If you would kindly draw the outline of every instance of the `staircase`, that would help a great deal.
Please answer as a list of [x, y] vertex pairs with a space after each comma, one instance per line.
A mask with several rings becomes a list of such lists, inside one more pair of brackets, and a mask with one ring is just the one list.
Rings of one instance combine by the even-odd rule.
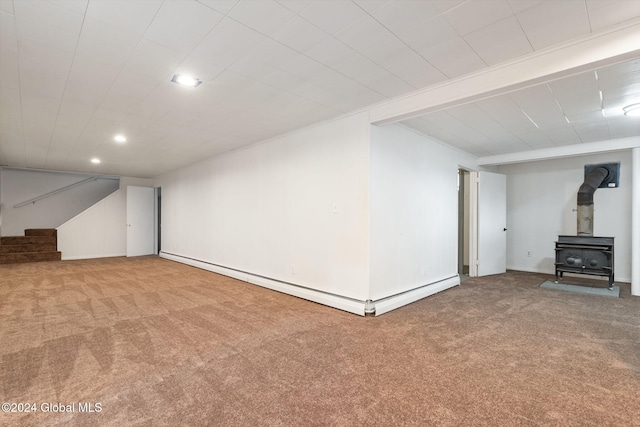
[[57, 251], [57, 229], [27, 229], [24, 236], [12, 236], [0, 237], [0, 264], [20, 263], [46, 261], [57, 261], [61, 260], [61, 252]]

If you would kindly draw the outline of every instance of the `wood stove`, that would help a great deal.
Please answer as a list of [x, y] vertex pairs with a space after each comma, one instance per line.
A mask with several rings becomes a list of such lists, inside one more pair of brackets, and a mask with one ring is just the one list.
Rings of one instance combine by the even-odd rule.
[[560, 277], [562, 278], [564, 272], [602, 276], [608, 277], [609, 289], [613, 289], [614, 279], [614, 237], [576, 236], [566, 236], [560, 235], [556, 243], [555, 254], [555, 280], [557, 284]]

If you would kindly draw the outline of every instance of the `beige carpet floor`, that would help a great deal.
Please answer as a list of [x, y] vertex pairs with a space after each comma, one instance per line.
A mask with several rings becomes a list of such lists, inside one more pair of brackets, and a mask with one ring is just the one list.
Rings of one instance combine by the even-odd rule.
[[[0, 413], [0, 425], [13, 426], [370, 426], [432, 425], [453, 426], [640, 426], [640, 298], [629, 296], [629, 286], [621, 283], [621, 299], [576, 294], [539, 288], [550, 276], [517, 272], [467, 280], [460, 286], [378, 317], [361, 317], [177, 263], [153, 257], [0, 265], [0, 401], [35, 404], [36, 413]], [[74, 412], [49, 412], [61, 404]]]

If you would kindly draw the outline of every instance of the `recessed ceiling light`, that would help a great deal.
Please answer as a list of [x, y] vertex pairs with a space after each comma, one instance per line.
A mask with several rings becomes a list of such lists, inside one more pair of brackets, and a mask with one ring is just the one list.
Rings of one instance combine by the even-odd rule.
[[624, 115], [627, 116], [632, 116], [637, 117], [635, 116], [640, 116], [640, 103], [636, 103], [623, 107]]
[[194, 77], [186, 75], [179, 74], [175, 74], [171, 80], [172, 82], [191, 87], [195, 87], [199, 86], [202, 82], [202, 81]]
[[100, 159], [96, 158], [92, 158], [91, 161], [92, 163], [97, 164], [101, 163]]
[[114, 140], [117, 142], [123, 143], [127, 141], [126, 137], [124, 135], [120, 134], [114, 136]]

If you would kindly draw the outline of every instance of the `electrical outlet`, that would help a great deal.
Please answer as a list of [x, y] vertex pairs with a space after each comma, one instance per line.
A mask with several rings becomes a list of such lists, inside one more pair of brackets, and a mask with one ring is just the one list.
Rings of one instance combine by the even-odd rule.
[[527, 257], [531, 257], [531, 251], [527, 251]]

